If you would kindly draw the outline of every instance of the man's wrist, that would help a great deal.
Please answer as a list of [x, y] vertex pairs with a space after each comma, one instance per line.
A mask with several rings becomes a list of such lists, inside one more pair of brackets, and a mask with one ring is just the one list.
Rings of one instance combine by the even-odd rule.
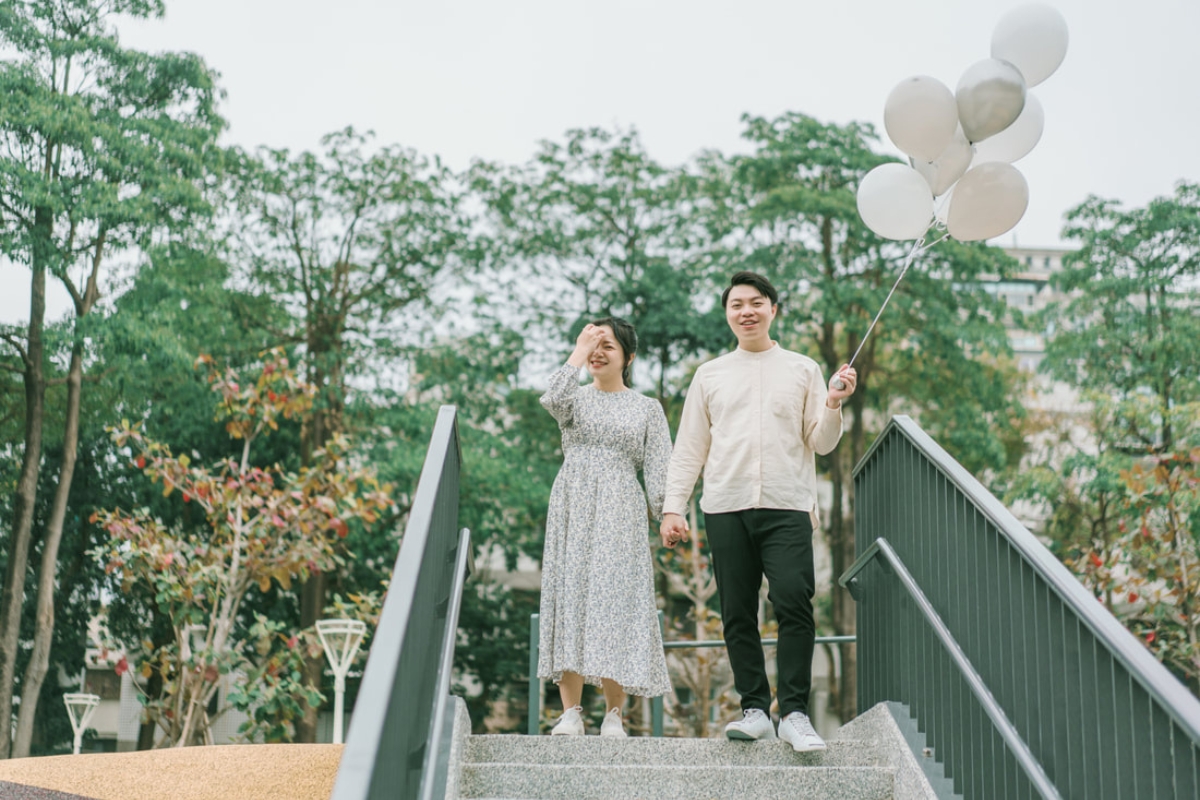
[[841, 402], [839, 400], [836, 405], [830, 405], [830, 401], [831, 400], [827, 399], [825, 405], [827, 409], [834, 410], [840, 410], [841, 406]]

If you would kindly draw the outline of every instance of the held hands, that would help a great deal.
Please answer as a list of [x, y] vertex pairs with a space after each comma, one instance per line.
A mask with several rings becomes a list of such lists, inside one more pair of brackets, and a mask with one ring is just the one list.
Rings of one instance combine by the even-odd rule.
[[687, 523], [682, 516], [672, 513], [666, 513], [663, 517], [660, 527], [660, 533], [662, 541], [664, 547], [673, 548], [681, 541], [686, 542], [690, 540]]
[[844, 364], [830, 379], [826, 405], [831, 408], [839, 408], [842, 400], [852, 395], [856, 389], [857, 374], [854, 368]]

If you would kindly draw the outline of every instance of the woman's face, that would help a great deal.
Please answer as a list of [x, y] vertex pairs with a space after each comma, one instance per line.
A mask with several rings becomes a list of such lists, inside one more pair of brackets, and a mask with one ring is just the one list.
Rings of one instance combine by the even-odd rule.
[[624, 364], [624, 354], [613, 333], [612, 329], [608, 326], [599, 326], [603, 334], [598, 345], [589, 356], [587, 365], [588, 371], [594, 379], [614, 379], [620, 382]]

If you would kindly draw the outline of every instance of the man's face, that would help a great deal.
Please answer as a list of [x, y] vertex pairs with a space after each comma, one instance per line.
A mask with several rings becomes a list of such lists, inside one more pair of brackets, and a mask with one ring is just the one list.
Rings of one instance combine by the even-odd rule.
[[749, 349], [747, 345], [763, 344], [770, 341], [770, 326], [775, 316], [777, 307], [772, 305], [768, 299], [752, 286], [746, 285], [736, 285], [730, 290], [725, 308], [727, 321], [742, 347]]

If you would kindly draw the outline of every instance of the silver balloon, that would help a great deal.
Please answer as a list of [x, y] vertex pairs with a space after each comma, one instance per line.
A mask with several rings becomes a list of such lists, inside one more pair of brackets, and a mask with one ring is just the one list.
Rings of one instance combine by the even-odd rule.
[[1044, 128], [1044, 112], [1040, 102], [1033, 92], [1027, 92], [1024, 109], [1017, 120], [1004, 130], [977, 145], [973, 165], [994, 161], [1012, 163], [1018, 161], [1030, 152], [1040, 139]]
[[960, 123], [969, 142], [976, 143], [1005, 129], [1019, 117], [1025, 105], [1026, 87], [1024, 79], [1020, 71], [1010, 63], [997, 59], [985, 59], [974, 64], [966, 70], [960, 79], [955, 92]]

